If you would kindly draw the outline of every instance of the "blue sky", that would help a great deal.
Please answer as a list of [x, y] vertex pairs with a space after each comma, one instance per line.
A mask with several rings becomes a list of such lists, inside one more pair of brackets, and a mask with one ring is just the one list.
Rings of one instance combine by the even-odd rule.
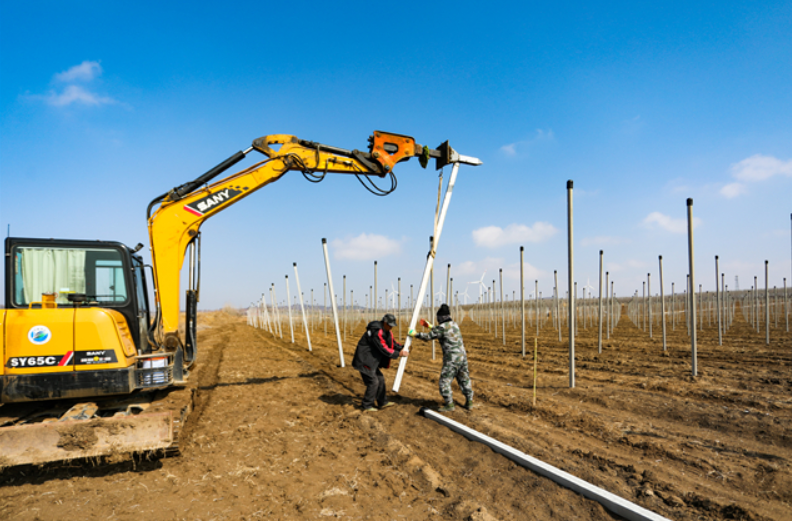
[[[686, 198], [694, 198], [697, 281], [712, 290], [716, 254], [729, 286], [749, 287], [770, 260], [770, 286], [790, 282], [790, 214], [792, 207], [792, 8], [790, 2], [570, 3], [503, 3], [488, 5], [477, 2], [382, 4], [366, 2], [280, 4], [195, 2], [189, 4], [88, 2], [0, 3], [0, 224], [15, 236], [98, 239], [147, 244], [144, 209], [152, 198], [199, 175], [264, 134], [284, 133], [345, 148], [364, 148], [373, 129], [408, 134], [432, 148], [446, 139], [461, 153], [481, 158], [482, 167], [462, 167], [437, 256], [437, 280], [444, 280], [448, 262], [458, 290], [478, 295], [471, 283], [485, 271], [489, 285], [502, 267], [509, 295], [519, 286], [519, 247], [524, 245], [529, 294], [536, 278], [544, 295], [551, 294], [553, 269], [566, 281], [566, 180], [575, 180], [575, 280], [597, 286], [598, 251], [602, 248], [618, 295], [633, 294], [650, 271], [657, 291], [657, 256], [664, 256], [666, 287], [683, 285], [687, 267]], [[398, 190], [384, 199], [370, 195], [354, 178], [335, 176], [314, 186], [295, 172], [204, 223], [202, 307], [246, 306], [274, 283], [282, 298], [285, 278], [297, 261], [304, 293], [313, 288], [319, 303], [325, 277], [320, 238], [328, 238], [337, 293], [345, 273], [359, 303], [373, 281], [373, 261], [378, 259], [380, 296], [401, 276], [404, 289], [419, 284], [432, 227], [437, 188], [437, 175], [413, 162], [397, 166]]]

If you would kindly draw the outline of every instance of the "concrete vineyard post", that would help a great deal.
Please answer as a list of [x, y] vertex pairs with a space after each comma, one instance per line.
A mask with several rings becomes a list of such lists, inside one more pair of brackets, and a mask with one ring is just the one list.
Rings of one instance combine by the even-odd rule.
[[716, 254], [715, 259], [715, 276], [716, 282], [715, 286], [716, 292], [717, 319], [718, 331], [718, 345], [722, 347], [722, 336], [723, 332], [722, 325], [721, 300], [721, 293], [719, 290], [719, 282], [718, 278], [719, 270], [719, 258]]
[[373, 318], [375, 321], [378, 317], [378, 299], [377, 276], [377, 262], [375, 259], [374, 264], [374, 279], [373, 294], [374, 314]]
[[660, 285], [661, 305], [662, 327], [663, 351], [666, 352], [667, 350], [667, 340], [666, 317], [666, 312], [664, 292], [663, 267], [662, 256], [659, 256], [659, 281]]
[[343, 312], [343, 341], [346, 341], [347, 323], [347, 316], [346, 293], [346, 275], [343, 275], [343, 302], [342, 306]]
[[540, 319], [539, 312], [539, 299], [538, 284], [538, 280], [535, 280], [535, 306], [536, 328], [536, 336], [539, 336]]
[[598, 353], [602, 353], [602, 337], [603, 315], [603, 311], [602, 288], [603, 282], [602, 278], [603, 272], [603, 250], [599, 250], [599, 274], [598, 307]]
[[[452, 171], [445, 194], [433, 241], [433, 249], [427, 257], [426, 265], [419, 290], [418, 300], [415, 305], [409, 326], [409, 329], [415, 329], [419, 317], [420, 309], [420, 304], [426, 291], [429, 280], [429, 274], [433, 266], [436, 251], [442, 231], [453, 191], [459, 167], [459, 162], [453, 163]], [[400, 387], [407, 361], [407, 357], [401, 357], [399, 365], [392, 389], [394, 392], [398, 392]], [[408, 352], [412, 342], [412, 337], [408, 336], [404, 347]]]
[[[300, 307], [304, 325], [306, 337], [308, 345], [308, 350], [312, 352], [312, 347], [308, 322], [303, 304], [302, 298], [300, 298]], [[298, 291], [298, 295], [302, 295], [298, 273], [297, 266], [297, 262], [293, 263], [293, 267], [295, 274], [295, 279]]]
[[499, 271], [500, 293], [500, 304], [501, 318], [503, 342], [504, 347], [506, 345], [505, 324], [505, 302], [503, 290], [503, 278], [502, 267]]
[[770, 317], [769, 294], [769, 282], [768, 278], [769, 272], [769, 261], [765, 259], [765, 323], [766, 341], [766, 345], [770, 345]]
[[521, 309], [521, 338], [522, 356], [525, 357], [525, 309], [524, 264], [524, 248], [522, 245], [520, 248], [520, 287]]
[[653, 320], [652, 308], [651, 287], [651, 274], [647, 272], [647, 292], [648, 298], [647, 302], [648, 312], [648, 318], [649, 336], [651, 340], [653, 337], [653, 330], [652, 326]]
[[400, 276], [397, 280], [397, 303], [398, 307], [397, 318], [399, 326], [399, 338], [403, 338], [401, 329], [402, 321], [401, 289], [401, 280]]
[[561, 323], [560, 306], [560, 298], [558, 285], [558, 281], [557, 270], [554, 270], [555, 299], [556, 309], [556, 319], [558, 334], [558, 341], [561, 342], [562, 340], [562, 327]]
[[322, 244], [328, 281], [327, 284], [329, 291], [335, 328], [340, 360], [340, 366], [344, 368], [345, 364], [342, 341], [339, 324], [337, 307], [334, 289], [333, 287], [331, 269], [330, 265], [326, 238], [322, 238]]
[[611, 314], [612, 308], [610, 304], [609, 281], [609, 272], [606, 271], [605, 276], [606, 305], [606, 313], [607, 317], [606, 326], [606, 339], [610, 339], [611, 318]]
[[295, 343], [293, 326], [292, 313], [290, 293], [288, 275], [285, 276], [286, 292], [286, 297], [289, 322], [291, 341], [291, 343]]
[[[429, 272], [430, 282], [430, 290], [429, 288], [430, 296], [430, 320], [433, 320], [435, 316], [434, 299], [433, 267], [433, 265]], [[435, 340], [432, 340], [432, 360], [435, 360], [436, 356], [436, 347]], [[429, 241], [430, 247], [430, 251], [434, 251], [434, 238], [430, 235]]]
[[690, 323], [691, 346], [692, 366], [692, 375], [697, 377], [697, 358], [696, 313], [695, 284], [694, 261], [693, 213], [692, 215], [693, 199], [688, 197], [687, 202], [688, 245], [689, 255], [689, 290], [688, 294], [689, 304], [689, 308], [691, 312]]
[[575, 312], [574, 284], [573, 279], [574, 275], [573, 266], [573, 261], [574, 257], [573, 252], [573, 180], [568, 180], [567, 184], [568, 222], [568, 276], [569, 298], [569, 317], [568, 321], [569, 337], [569, 388], [575, 388], [575, 325], [576, 321]]

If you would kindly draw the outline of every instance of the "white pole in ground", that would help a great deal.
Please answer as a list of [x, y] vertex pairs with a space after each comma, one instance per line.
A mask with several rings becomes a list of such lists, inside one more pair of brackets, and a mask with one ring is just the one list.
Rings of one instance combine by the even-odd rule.
[[525, 312], [524, 269], [524, 248], [522, 245], [520, 248], [520, 284], [521, 306], [521, 335], [522, 353], [523, 359], [525, 356]]
[[450, 273], [450, 269], [451, 265], [450, 262], [447, 266], [447, 284], [446, 298], [449, 303], [451, 298], [452, 292]]
[[599, 250], [599, 275], [598, 318], [598, 353], [602, 353], [602, 337], [603, 315], [602, 285], [603, 283], [602, 277], [603, 273], [603, 250]]
[[769, 261], [765, 259], [765, 317], [766, 339], [766, 345], [770, 345], [770, 317], [769, 294], [769, 284], [768, 277], [769, 267], [768, 269]]
[[[428, 256], [417, 298], [413, 311], [408, 330], [414, 330], [419, 317], [422, 302], [429, 280], [429, 276], [433, 266], [435, 252], [437, 248], [450, 201], [452, 194], [458, 171], [459, 163], [453, 163], [452, 171], [445, 195], [433, 242], [433, 249]], [[397, 393], [400, 387], [407, 361], [407, 357], [401, 357], [396, 377], [395, 377], [392, 390]], [[406, 339], [404, 349], [409, 351], [412, 341], [412, 337], [408, 336]]]
[[652, 326], [653, 321], [652, 308], [651, 285], [651, 274], [647, 272], [647, 277], [648, 311], [649, 331], [649, 335], [650, 339], [653, 338], [653, 331]]
[[287, 303], [289, 322], [291, 339], [291, 343], [295, 343], [292, 316], [291, 300], [290, 293], [288, 275], [285, 276], [285, 278]]
[[694, 249], [693, 226], [693, 217], [692, 213], [693, 199], [688, 197], [687, 203], [688, 238], [689, 256], [689, 290], [688, 294], [689, 304], [689, 308], [691, 312], [690, 323], [691, 346], [692, 364], [692, 376], [697, 376], [697, 342], [696, 319], [696, 307], [694, 273]]
[[500, 295], [501, 297], [501, 318], [503, 341], [503, 345], [506, 346], [505, 325], [505, 302], [503, 290], [503, 279], [502, 268], [500, 268], [499, 271]]
[[400, 276], [397, 280], [397, 298], [398, 304], [397, 319], [399, 326], [399, 338], [402, 338], [401, 323], [402, 319], [401, 314], [402, 309], [401, 302], [401, 281]]
[[346, 293], [346, 275], [343, 275], [343, 299], [342, 308], [344, 312], [343, 315], [343, 341], [346, 341], [347, 325], [347, 316]]
[[378, 317], [378, 303], [377, 274], [377, 261], [374, 261], [374, 291], [373, 295], [374, 295], [373, 299], [374, 305], [374, 318], [375, 320], [380, 317]]
[[575, 301], [573, 293], [573, 278], [574, 274], [573, 269], [573, 181], [568, 179], [567, 186], [568, 218], [568, 273], [569, 301], [569, 317], [568, 321], [569, 337], [569, 384], [570, 388], [575, 388]]
[[611, 322], [612, 306], [610, 305], [609, 280], [609, 272], [605, 271], [605, 280], [606, 302], [606, 313], [607, 317], [606, 326], [606, 339], [610, 340]]
[[536, 337], [538, 340], [540, 329], [539, 303], [538, 280], [535, 280], [535, 306], [536, 328]]
[[343, 369], [345, 366], [343, 347], [340, 331], [338, 317], [335, 295], [332, 282], [332, 278], [326, 238], [322, 238], [322, 243], [328, 281], [329, 292], [331, 297], [331, 302], [334, 321], [338, 347], [339, 351], [340, 365]]
[[661, 305], [662, 325], [663, 347], [663, 352], [667, 351], [667, 340], [666, 317], [666, 311], [664, 295], [663, 268], [662, 257], [663, 256], [659, 256], [659, 273], [660, 285]]
[[[300, 297], [300, 307], [304, 325], [306, 337], [308, 345], [308, 350], [312, 352], [312, 348], [308, 323], [303, 303]], [[298, 295], [302, 295], [299, 279], [296, 261], [293, 265], [295, 274], [295, 278], [298, 291]]]
[[719, 258], [716, 254], [715, 259], [715, 264], [716, 272], [715, 270], [716, 286], [715, 284], [716, 292], [717, 320], [718, 324], [718, 342], [719, 346], [722, 346], [722, 335], [723, 331], [722, 326], [721, 299], [721, 293], [719, 290], [719, 282], [718, 278], [719, 270]]
[[277, 321], [279, 336], [283, 340], [283, 336], [282, 319], [280, 313], [280, 307], [277, 300], [277, 295], [274, 282], [272, 285], [271, 289], [272, 295], [273, 306], [275, 306]]
[[558, 279], [557, 270], [554, 270], [555, 299], [556, 309], [556, 318], [558, 334], [558, 339], [560, 343], [562, 340], [562, 328], [560, 310], [560, 297], [558, 283]]
[[[433, 271], [433, 266], [430, 270], [430, 286], [429, 290], [431, 295], [430, 302], [430, 320], [434, 319], [435, 315], [434, 300], [434, 294]], [[435, 340], [432, 340], [432, 360], [435, 360], [436, 356], [436, 347]], [[430, 251], [434, 251], [434, 239], [431, 235], [429, 239], [430, 247]]]

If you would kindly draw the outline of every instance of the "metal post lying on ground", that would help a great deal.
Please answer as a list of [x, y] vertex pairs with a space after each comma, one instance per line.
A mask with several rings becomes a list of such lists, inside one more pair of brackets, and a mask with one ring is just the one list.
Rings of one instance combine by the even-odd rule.
[[[410, 322], [408, 331], [414, 329], [417, 323], [419, 317], [421, 304], [429, 281], [429, 274], [433, 266], [435, 255], [450, 202], [460, 163], [474, 165], [480, 165], [481, 161], [475, 158], [460, 155], [452, 150], [452, 171], [445, 194], [433, 241], [433, 249], [429, 252], [418, 295]], [[393, 391], [398, 392], [400, 387], [407, 361], [407, 357], [401, 357], [396, 377], [394, 378]], [[409, 351], [412, 341], [412, 337], [408, 336], [403, 349]]]
[[696, 307], [694, 273], [694, 249], [693, 226], [693, 217], [692, 213], [693, 199], [688, 197], [687, 202], [688, 240], [689, 254], [689, 290], [688, 295], [691, 314], [690, 321], [690, 325], [692, 364], [692, 376], [697, 376], [697, 347], [696, 324]]
[[[306, 337], [308, 345], [308, 350], [312, 352], [312, 348], [308, 323], [303, 305], [302, 298], [300, 298], [300, 307], [304, 325]], [[295, 278], [298, 291], [298, 295], [302, 295], [300, 285], [296, 261], [293, 265], [295, 274]]]
[[332, 278], [326, 238], [322, 238], [322, 243], [328, 281], [328, 285], [334, 321], [340, 360], [340, 365], [343, 369], [345, 366], [343, 347], [340, 331], [336, 301], [332, 282]]
[[568, 218], [568, 276], [569, 298], [569, 318], [568, 322], [569, 334], [569, 385], [571, 389], [575, 387], [575, 299], [573, 293], [573, 208], [573, 181], [568, 179], [567, 186]]

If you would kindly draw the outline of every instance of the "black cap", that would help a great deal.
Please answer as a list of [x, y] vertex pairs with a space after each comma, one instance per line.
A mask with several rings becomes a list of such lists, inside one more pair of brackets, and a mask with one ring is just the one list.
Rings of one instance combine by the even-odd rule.
[[388, 313], [383, 316], [382, 322], [392, 327], [396, 327], [397, 323], [396, 319], [393, 314]]
[[450, 310], [447, 304], [443, 304], [438, 308], [437, 315], [438, 317], [443, 316], [449, 316], [451, 315]]

